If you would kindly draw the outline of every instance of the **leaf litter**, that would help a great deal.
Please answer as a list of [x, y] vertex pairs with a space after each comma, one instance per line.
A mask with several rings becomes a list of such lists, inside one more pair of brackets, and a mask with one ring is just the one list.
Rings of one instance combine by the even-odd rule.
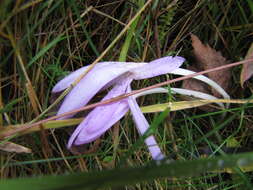
[[8, 152], [17, 153], [32, 153], [32, 150], [31, 149], [15, 143], [11, 142], [3, 142], [5, 143], [1, 143], [0, 146], [0, 150]]
[[[193, 49], [193, 54], [195, 58], [196, 62], [196, 64], [187, 68], [196, 72], [198, 72], [204, 70], [206, 70], [225, 65], [229, 63], [226, 59], [227, 58], [223, 57], [221, 53], [212, 48], [207, 44], [207, 45], [203, 44], [199, 38], [195, 35], [191, 34], [191, 38]], [[221, 86], [225, 91], [229, 91], [229, 90], [231, 83], [230, 78], [231, 80], [231, 72], [230, 68], [226, 69], [225, 69], [218, 71], [211, 72], [206, 74], [206, 76], [213, 80]], [[218, 98], [221, 98], [220, 94], [214, 89], [210, 88], [209, 86], [202, 82], [198, 81], [195, 79], [188, 79], [183, 81], [183, 88], [184, 88], [201, 92], [206, 93], [213, 95]], [[203, 110], [207, 111], [211, 111], [212, 109], [203, 106]]]
[[[242, 87], [243, 87], [244, 83], [252, 77], [253, 73], [253, 62], [251, 62], [249, 63], [243, 64], [243, 65], [240, 78], [240, 82]], [[249, 59], [253, 59], [253, 43], [252, 43], [245, 57], [245, 60]]]

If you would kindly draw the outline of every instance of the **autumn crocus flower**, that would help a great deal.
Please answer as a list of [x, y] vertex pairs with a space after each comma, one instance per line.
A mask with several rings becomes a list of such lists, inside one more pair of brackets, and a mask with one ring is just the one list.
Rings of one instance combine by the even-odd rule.
[[[170, 57], [161, 58], [147, 63], [121, 62], [103, 62], [99, 63], [74, 87], [66, 97], [57, 114], [59, 115], [79, 108], [87, 104], [92, 97], [98, 92], [111, 86], [114, 86], [102, 100], [106, 100], [127, 93], [131, 92], [131, 82], [134, 80], [138, 80], [145, 79], [169, 73], [173, 73], [181, 75], [187, 75], [190, 71], [179, 69], [180, 65], [184, 62], [184, 58], [180, 57]], [[130, 109], [139, 132], [142, 136], [148, 129], [149, 125], [135, 100], [138, 95], [126, 98], [119, 101], [97, 107], [91, 111], [83, 121], [78, 126], [70, 138], [68, 144], [68, 148], [70, 148], [74, 145], [80, 145], [94, 141], [96, 139], [106, 132], [109, 128], [123, 117], [128, 111]], [[53, 92], [58, 92], [63, 90], [71, 85], [89, 66], [86, 66], [72, 73], [56, 84], [57, 85], [53, 88]], [[154, 136], [150, 136], [145, 139], [145, 141], [153, 159], [158, 160], [165, 158], [156, 142]], [[208, 83], [208, 79], [203, 76], [197, 76], [198, 80], [203, 80]], [[215, 84], [214, 88], [222, 93], [224, 92], [216, 86], [216, 83], [210, 80], [209, 83]], [[159, 89], [150, 91], [148, 93], [157, 93]], [[180, 89], [175, 89], [174, 91], [179, 93]], [[62, 117], [61, 119], [68, 118], [66, 117]], [[185, 91], [180, 93], [186, 93]], [[191, 91], [187, 91], [188, 94]]]
[[[184, 58], [180, 57], [170, 57], [161, 58], [147, 63], [121, 62], [103, 62], [99, 63], [75, 86], [65, 98], [57, 114], [61, 114], [81, 107], [87, 104], [92, 97], [99, 91], [112, 85], [114, 86], [104, 98], [103, 100], [105, 100], [124, 94], [131, 91], [131, 87], [130, 85], [133, 80], [137, 80], [146, 79], [168, 73], [173, 70], [177, 69], [184, 62]], [[99, 106], [92, 110], [76, 129], [70, 138], [68, 144], [68, 149], [73, 145], [79, 145], [91, 142], [98, 138], [114, 124], [122, 118], [130, 108], [138, 130], [140, 134], [144, 134], [148, 130], [149, 125], [141, 111], [134, 97], [130, 97], [125, 99], [105, 105]], [[53, 88], [53, 92], [58, 92], [70, 86], [89, 66], [80, 69], [72, 73], [56, 84], [57, 85]], [[162, 159], [163, 155], [153, 136], [149, 136], [145, 140], [153, 158], [157, 160]]]

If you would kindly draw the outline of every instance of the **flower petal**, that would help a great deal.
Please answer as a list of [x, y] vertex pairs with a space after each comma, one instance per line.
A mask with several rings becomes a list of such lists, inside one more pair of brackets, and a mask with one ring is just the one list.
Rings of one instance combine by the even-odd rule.
[[[133, 97], [137, 98], [141, 96], [152, 94], [159, 93], [167, 93], [171, 92], [173, 94], [179, 94], [183, 95], [196, 97], [201, 99], [214, 100], [218, 98], [209, 94], [204, 93], [197, 91], [187, 89], [179, 88], [172, 88], [169, 90], [165, 88], [155, 88], [153, 89], [147, 90], [143, 92], [133, 95]], [[219, 102], [215, 104], [219, 105], [219, 106], [224, 109], [225, 108], [223, 103], [219, 103]]]
[[[54, 93], [59, 92], [71, 86], [72, 83], [76, 80], [77, 80], [80, 75], [84, 73], [88, 69], [90, 65], [82, 67], [81, 68], [73, 72], [72, 72], [61, 80], [53, 87], [52, 92]], [[94, 67], [93, 70], [96, 69], [101, 68], [99, 67], [105, 66], [111, 63], [112, 62], [99, 62], [101, 63], [97, 63]]]
[[176, 57], [168, 56], [169, 57], [165, 57], [152, 61], [145, 65], [141, 67], [136, 68], [131, 70], [134, 76], [133, 78], [136, 80], [144, 79], [153, 77], [169, 73], [169, 72], [174, 70], [180, 67], [185, 60], [184, 58], [177, 56]]
[[[88, 66], [80, 67], [82, 68], [75, 70], [77, 71], [72, 72], [61, 80], [53, 87], [52, 92], [52, 93], [56, 93], [62, 91], [67, 88], [70, 87], [73, 82], [78, 79], [78, 77], [84, 73], [90, 66], [89, 64]], [[99, 69], [102, 67], [107, 66], [109, 66], [113, 64], [131, 64], [134, 62], [98, 62], [94, 67], [92, 72], [94, 72], [94, 70]], [[147, 63], [140, 63], [139, 67], [140, 66], [145, 64]]]
[[[149, 125], [143, 114], [140, 109], [134, 97], [130, 96], [129, 98], [128, 96], [128, 103], [138, 130], [141, 135], [142, 135], [148, 130], [149, 126]], [[147, 145], [153, 159], [156, 160], [160, 160], [164, 158], [164, 156], [161, 151], [154, 137], [155, 136], [150, 136], [145, 139], [146, 146]], [[128, 92], [132, 91], [131, 90], [130, 87], [129, 85]]]
[[[206, 93], [204, 93], [197, 91], [187, 89], [179, 88], [171, 88], [171, 92], [174, 94], [178, 93], [179, 94], [183, 95], [196, 97], [201, 99], [212, 100], [219, 99], [217, 98], [216, 97]], [[225, 108], [223, 103], [221, 103], [217, 102], [216, 104], [220, 106], [220, 107], [224, 109]]]
[[[65, 98], [57, 114], [58, 115], [59, 115], [72, 110], [77, 109], [87, 104], [88, 102], [101, 88], [114, 79], [120, 76], [125, 73], [131, 69], [136, 68], [141, 66], [146, 63], [126, 63], [122, 64], [121, 62], [111, 62], [111, 63], [107, 65], [93, 70], [86, 75], [70, 92]], [[70, 116], [66, 117], [63, 117], [60, 119], [72, 117]]]
[[[70, 138], [68, 144], [68, 148], [69, 148], [73, 145], [71, 144], [78, 145], [79, 145], [91, 142], [98, 138], [100, 136], [104, 133], [114, 124], [118, 121], [126, 114], [129, 109], [127, 100], [123, 98], [123, 100], [109, 104], [108, 104], [101, 106], [96, 107], [95, 109], [90, 112], [83, 122], [79, 125]], [[131, 79], [126, 79], [123, 83], [119, 83], [105, 96], [103, 100], [106, 100], [123, 94], [126, 93], [127, 86], [131, 81]]]
[[[191, 78], [194, 78], [203, 82], [207, 83], [209, 85], [222, 95], [224, 98], [229, 99], [230, 99], [230, 97], [222, 87], [214, 81], [203, 75], [198, 75], [194, 77]], [[197, 73], [186, 69], [177, 68], [179, 69], [174, 70], [170, 72], [171, 74], [180, 75], [186, 76], [192, 74], [193, 74]]]

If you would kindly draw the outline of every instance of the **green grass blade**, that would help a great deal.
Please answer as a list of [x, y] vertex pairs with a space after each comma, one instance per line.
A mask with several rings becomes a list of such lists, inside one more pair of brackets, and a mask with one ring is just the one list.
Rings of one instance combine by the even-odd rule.
[[[128, 31], [126, 39], [123, 46], [122, 47], [119, 58], [119, 61], [123, 61], [122, 62], [126, 61], [127, 53], [129, 49], [131, 42], [132, 39], [136, 28], [139, 20], [140, 18], [140, 16], [138, 16], [131, 25], [129, 31]], [[144, 1], [142, 0], [139, 1], [139, 6], [143, 6], [144, 5]]]
[[97, 49], [90, 36], [89, 32], [87, 31], [85, 25], [84, 27], [84, 23], [80, 16], [81, 14], [77, 6], [75, 1], [71, 0], [68, 1], [71, 7], [73, 8], [74, 12], [76, 15], [78, 19], [82, 29], [87, 40], [91, 48], [96, 55], [97, 56], [101, 55], [100, 54]]
[[253, 14], [253, 1], [251, 0], [247, 0], [248, 3], [251, 11]]
[[15, 108], [13, 107], [23, 99], [23, 97], [19, 97], [21, 98], [18, 98], [12, 101], [7, 104], [2, 108], [0, 108], [0, 114], [8, 112], [12, 110], [13, 109]]
[[65, 39], [67, 37], [65, 37], [61, 35], [60, 35], [44, 47], [32, 58], [28, 64], [28, 68], [29, 67], [41, 57], [51, 48], [57, 44], [59, 42]]
[[125, 168], [109, 170], [91, 172], [87, 173], [82, 173], [72, 174], [60, 176], [49, 176], [37, 178], [28, 178], [8, 180], [2, 180], [0, 184], [0, 189], [25, 190], [29, 188], [31, 190], [49, 190], [70, 189], [74, 190], [89, 189], [99, 189], [109, 187], [121, 187], [128, 185], [139, 183], [145, 181], [151, 181], [155, 179], [167, 177], [173, 178], [171, 177], [183, 178], [193, 176], [198, 176], [204, 173], [211, 172], [215, 170], [221, 170], [227, 168], [232, 168], [243, 167], [252, 165], [253, 161], [253, 153], [245, 153], [247, 154], [230, 155], [222, 156], [211, 158], [203, 158], [194, 160], [186, 161], [178, 161], [170, 162], [166, 163], [166, 161], [158, 165], [154, 163], [150, 164], [150, 165], [133, 168]]

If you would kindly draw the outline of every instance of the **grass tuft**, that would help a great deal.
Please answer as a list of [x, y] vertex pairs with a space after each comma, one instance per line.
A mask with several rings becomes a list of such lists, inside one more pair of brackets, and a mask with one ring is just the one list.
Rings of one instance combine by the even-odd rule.
[[[89, 64], [101, 61], [149, 61], [165, 55], [180, 55], [188, 60], [183, 67], [194, 64], [190, 35], [192, 33], [198, 36], [201, 40], [222, 53], [231, 62], [243, 60], [252, 42], [253, 4], [251, 0], [205, 1], [158, 0], [102, 1], [49, 0], [18, 1], [0, 0], [0, 134], [11, 129], [17, 129], [21, 124], [34, 122], [54, 115], [60, 102], [66, 94], [56, 101], [50, 93], [55, 83], [72, 71]], [[177, 160], [170, 165], [166, 164], [158, 166], [152, 162], [151, 158], [137, 131], [129, 114], [98, 140], [83, 147], [84, 154], [73, 155], [65, 146], [75, 126], [80, 122], [79, 118], [63, 121], [54, 121], [36, 127], [24, 134], [6, 140], [1, 139], [0, 144], [4, 144], [7, 140], [31, 149], [31, 154], [8, 153], [0, 150], [0, 178], [5, 181], [0, 182], [0, 187], [18, 189], [20, 184], [24, 189], [26, 183], [38, 185], [39, 176], [50, 174], [58, 177], [47, 177], [50, 183], [45, 189], [62, 188], [61, 185], [67, 185], [74, 189], [82, 189], [86, 184], [94, 189], [101, 187], [121, 187], [126, 189], [252, 189], [252, 166], [242, 167], [243, 161], [252, 161], [252, 127], [253, 123], [252, 94], [252, 80], [247, 81], [243, 89], [240, 85], [240, 66], [232, 69], [232, 81], [233, 87], [229, 93], [237, 102], [227, 109], [205, 112], [197, 108], [185, 109], [194, 104], [206, 104], [200, 101], [172, 103], [176, 107], [159, 115], [151, 112], [165, 111], [167, 100], [179, 102], [182, 98], [171, 94], [146, 96], [138, 99], [138, 103], [146, 109], [146, 117], [152, 125], [151, 130], [155, 134], [168, 158]], [[132, 87], [138, 89], [163, 81], [170, 76], [135, 82]], [[106, 180], [97, 185], [96, 178]], [[213, 165], [208, 169], [208, 159]], [[180, 87], [180, 82], [171, 86]], [[195, 176], [193, 170], [202, 175]], [[219, 159], [225, 159], [224, 166], [219, 166], [224, 163]], [[18, 178], [11, 182], [4, 180]], [[242, 152], [251, 152], [246, 154], [238, 154]], [[78, 173], [87, 171], [92, 173]]]

